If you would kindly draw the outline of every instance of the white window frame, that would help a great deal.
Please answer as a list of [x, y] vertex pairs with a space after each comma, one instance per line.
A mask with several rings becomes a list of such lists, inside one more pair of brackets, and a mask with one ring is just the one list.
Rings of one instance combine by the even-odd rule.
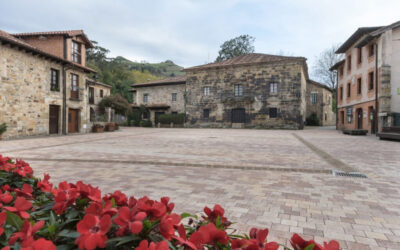
[[204, 87], [203, 90], [204, 96], [209, 96], [210, 94], [210, 87], [208, 86]]
[[234, 87], [234, 95], [237, 96], [243, 96], [243, 85], [240, 84], [236, 84]]
[[270, 93], [278, 93], [278, 83], [274, 82], [270, 83]]
[[150, 94], [147, 93], [143, 94], [143, 101], [144, 103], [148, 103], [149, 101], [149, 95]]
[[177, 100], [177, 93], [172, 93], [172, 102], [176, 102]]
[[318, 97], [318, 93], [316, 92], [312, 92], [311, 95], [311, 103], [313, 104], [317, 104]]

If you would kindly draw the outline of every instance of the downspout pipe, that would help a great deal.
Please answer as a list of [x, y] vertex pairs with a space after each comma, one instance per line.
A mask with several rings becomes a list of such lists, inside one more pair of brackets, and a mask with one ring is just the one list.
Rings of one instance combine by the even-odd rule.
[[63, 101], [62, 118], [62, 134], [65, 135], [67, 134], [67, 124], [66, 126], [67, 120], [67, 116], [66, 97], [67, 93], [66, 84], [66, 69], [65, 65], [62, 65], [62, 76], [63, 80], [62, 84], [63, 92]]
[[338, 130], [338, 77], [339, 73], [338, 75], [338, 70], [336, 70], [336, 96], [335, 95], [336, 103], [335, 111], [336, 115], [336, 130]]
[[375, 43], [375, 54], [376, 52], [375, 61], [375, 111], [374, 115], [375, 115], [374, 119], [375, 127], [374, 125], [375, 132], [375, 136], [377, 136], [378, 130], [378, 123], [379, 125], [378, 118], [378, 114], [379, 108], [378, 110], [379, 105], [378, 98], [378, 45], [376, 41]]

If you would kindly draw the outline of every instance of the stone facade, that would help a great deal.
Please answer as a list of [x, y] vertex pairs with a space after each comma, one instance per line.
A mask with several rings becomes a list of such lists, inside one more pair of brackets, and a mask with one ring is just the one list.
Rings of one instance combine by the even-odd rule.
[[[211, 68], [195, 68], [186, 70], [187, 76], [186, 88], [187, 94], [187, 127], [237, 127], [262, 128], [302, 129], [305, 116], [306, 79], [308, 78], [305, 60], [288, 60], [272, 63], [261, 63]], [[271, 91], [271, 84], [276, 84], [276, 91]], [[235, 88], [242, 88], [242, 93], [235, 93]], [[204, 91], [209, 91], [208, 96]], [[237, 119], [232, 116], [239, 116]], [[234, 87], [238, 85], [242, 87]]]
[[111, 88], [113, 88], [109, 85], [91, 80], [87, 80], [88, 88], [88, 102], [89, 104], [87, 108], [88, 108], [88, 112], [90, 117], [90, 122], [93, 123], [102, 119], [99, 118], [103, 115], [104, 115], [99, 109], [98, 105], [103, 98], [111, 95]]
[[[0, 123], [6, 123], [8, 128], [2, 137], [6, 139], [37, 135], [60, 134], [67, 134], [71, 132], [87, 133], [92, 129], [89, 119], [88, 88], [86, 81], [88, 73], [94, 71], [81, 65], [72, 63], [65, 59], [56, 56], [50, 52], [43, 51], [1, 30], [0, 32]], [[77, 85], [76, 89], [77, 95], [72, 96], [72, 74], [77, 76]], [[57, 71], [57, 88], [51, 88], [52, 70]], [[76, 131], [70, 130], [71, 115], [69, 111], [74, 112], [74, 127]]]
[[331, 89], [325, 85], [311, 80], [307, 81], [307, 93], [306, 98], [307, 100], [306, 117], [310, 117], [314, 113], [316, 114], [319, 120], [319, 124], [322, 126], [334, 126], [336, 122], [336, 118], [335, 114], [332, 110], [332, 102], [333, 98]]

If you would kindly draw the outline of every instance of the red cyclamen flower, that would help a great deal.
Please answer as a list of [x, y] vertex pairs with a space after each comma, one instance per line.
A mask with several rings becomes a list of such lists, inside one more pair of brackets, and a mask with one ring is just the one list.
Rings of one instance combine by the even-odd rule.
[[76, 188], [75, 185], [68, 183], [64, 181], [60, 183], [58, 189], [56, 189], [52, 190], [54, 197], [55, 202], [56, 202], [52, 209], [58, 214], [60, 215], [61, 214], [65, 211], [67, 207], [74, 203], [77, 197], [78, 198], [79, 197], [79, 193], [78, 193]]
[[14, 203], [14, 207], [2, 207], [6, 210], [18, 214], [21, 218], [26, 219], [27, 219], [31, 216], [26, 211], [32, 208], [32, 203], [28, 201], [23, 197], [17, 197], [17, 198]]
[[169, 250], [169, 246], [167, 241], [163, 241], [155, 243], [153, 242], [150, 243], [150, 246], [147, 240], [142, 240], [137, 248], [134, 249], [137, 250]]
[[340, 248], [339, 244], [338, 242], [333, 240], [328, 243], [324, 242], [324, 246], [322, 246], [314, 241], [315, 240], [309, 240], [307, 241], [297, 234], [294, 234], [291, 239], [291, 244], [295, 250], [302, 250], [307, 248], [308, 246], [313, 245], [315, 245], [314, 246], [313, 250], [339, 250]]
[[79, 247], [81, 249], [92, 250], [98, 248], [96, 247], [102, 248], [106, 247], [107, 237], [106, 235], [111, 226], [111, 216], [107, 215], [102, 216], [101, 219], [97, 216], [90, 214], [86, 214], [83, 219], [77, 225], [77, 230], [80, 235], [75, 242]]

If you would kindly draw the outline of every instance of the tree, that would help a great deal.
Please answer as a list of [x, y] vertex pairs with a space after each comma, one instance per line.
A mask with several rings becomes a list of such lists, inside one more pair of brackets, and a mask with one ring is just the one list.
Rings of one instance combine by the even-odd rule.
[[338, 62], [343, 59], [343, 55], [340, 55], [335, 53], [339, 47], [339, 45], [333, 45], [332, 47], [324, 50], [320, 55], [316, 57], [316, 62], [313, 68], [312, 74], [315, 79], [327, 85], [332, 89], [336, 89], [337, 84], [337, 80], [336, 71], [330, 71], [330, 68]]
[[251, 36], [247, 35], [242, 35], [225, 42], [220, 46], [220, 49], [218, 57], [216, 58], [216, 62], [218, 62], [229, 59], [246, 54], [253, 53], [254, 51], [254, 45], [255, 38]]
[[98, 46], [98, 42], [94, 41], [90, 41], [93, 43], [94, 47], [95, 48], [90, 48], [86, 50], [86, 57], [88, 61], [90, 61], [103, 62], [107, 60], [107, 55], [110, 51], [100, 46]]

